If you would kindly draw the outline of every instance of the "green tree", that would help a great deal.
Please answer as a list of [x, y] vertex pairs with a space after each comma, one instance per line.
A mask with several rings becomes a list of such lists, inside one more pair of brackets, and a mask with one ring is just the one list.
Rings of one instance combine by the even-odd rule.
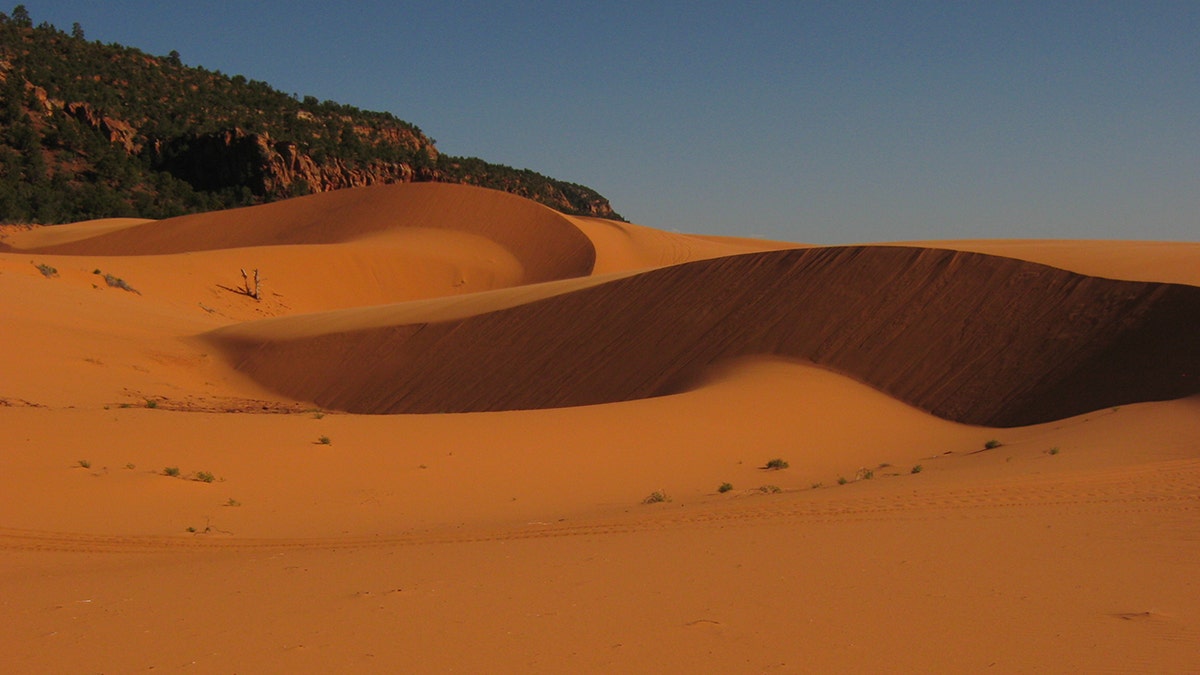
[[26, 7], [22, 4], [18, 4], [13, 9], [10, 17], [12, 22], [19, 27], [26, 28], [32, 28], [32, 20]]

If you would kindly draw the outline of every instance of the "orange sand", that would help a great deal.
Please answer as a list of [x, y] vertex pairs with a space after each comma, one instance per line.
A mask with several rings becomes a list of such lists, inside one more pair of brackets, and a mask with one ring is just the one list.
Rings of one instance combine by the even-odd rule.
[[[1139, 242], [923, 242], [916, 250], [884, 247], [809, 249], [785, 244], [693, 236], [558, 214], [510, 195], [459, 186], [405, 185], [328, 193], [261, 207], [161, 221], [105, 221], [50, 228], [0, 228], [0, 423], [6, 431], [0, 466], [0, 642], [8, 672], [963, 672], [1194, 672], [1200, 632], [1200, 401], [1193, 369], [1200, 339], [1193, 317], [1200, 278], [1200, 245]], [[338, 412], [403, 398], [410, 402], [464, 400], [490, 412], [370, 415]], [[1007, 401], [1025, 416], [1062, 409], [1041, 423], [997, 429], [962, 423]], [[241, 267], [265, 276], [261, 302], [241, 294]], [[803, 336], [835, 322], [846, 330], [809, 348]], [[966, 330], [983, 307], [988, 330]], [[663, 385], [619, 390], [640, 377]], [[775, 457], [790, 462], [785, 471], [762, 468]], [[590, 394], [596, 404], [559, 407]], [[642, 504], [656, 490], [669, 501]], [[137, 293], [106, 283], [120, 277]]]

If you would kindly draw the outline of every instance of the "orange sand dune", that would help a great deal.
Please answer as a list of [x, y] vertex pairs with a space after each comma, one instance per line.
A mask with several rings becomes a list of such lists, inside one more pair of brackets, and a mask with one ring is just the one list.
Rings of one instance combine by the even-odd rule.
[[[511, 196], [466, 187], [417, 185], [342, 191], [261, 207], [162, 221], [105, 221], [54, 228], [0, 227], [0, 619], [4, 672], [1161, 672], [1193, 672], [1200, 625], [1200, 396], [1195, 395], [1198, 245], [1109, 242], [940, 242], [927, 246], [819, 247], [664, 233], [641, 226], [560, 215]], [[314, 410], [312, 402], [358, 410], [530, 408], [495, 412], [366, 415]], [[240, 267], [266, 275], [260, 301], [238, 292]]]
[[1154, 281], [1194, 285], [1200, 285], [1200, 242], [1119, 241], [1103, 240], [961, 240], [902, 242], [895, 245], [929, 246], [997, 255], [1041, 263], [1093, 276], [1138, 281]]
[[[9, 384], [0, 396], [49, 404], [141, 402], [145, 400], [275, 398], [235, 373], [217, 372], [211, 348], [190, 338], [215, 328], [254, 319], [368, 306], [397, 307], [411, 315], [423, 306], [406, 301], [445, 298], [438, 312], [476, 313], [523, 302], [603, 280], [587, 276], [592, 248], [573, 220], [511, 195], [461, 186], [396, 185], [383, 188], [324, 194], [280, 204], [160, 221], [117, 219], [51, 227], [7, 226], [0, 233], [12, 252], [0, 256], [0, 301], [8, 321], [8, 343], [35, 345], [44, 358], [32, 361], [23, 349], [0, 350], [0, 377]], [[772, 246], [735, 242], [728, 245], [617, 223], [630, 234], [630, 244], [605, 247], [604, 267], [626, 271], [661, 261], [685, 260]], [[245, 296], [240, 270], [260, 270], [264, 279], [260, 302]], [[548, 286], [530, 282], [562, 276], [576, 278]], [[610, 227], [599, 220], [581, 219], [590, 230]], [[52, 280], [38, 273], [38, 265], [56, 269]], [[108, 284], [125, 283], [132, 292]], [[79, 341], [80, 330], [92, 337]]]
[[383, 325], [341, 325], [339, 330], [297, 337], [280, 321], [281, 339], [236, 326], [212, 335], [239, 368], [273, 390], [334, 409], [368, 413], [485, 411], [595, 404], [654, 396], [678, 390], [705, 368], [725, 358], [751, 354], [772, 354], [810, 359], [950, 420], [998, 426], [1029, 424], [1129, 402], [1174, 398], [1200, 392], [1200, 356], [1193, 327], [1200, 324], [1200, 287], [1093, 279], [1040, 265], [984, 255], [915, 248], [845, 247], [739, 255], [654, 270], [535, 302], [453, 321]]
[[[0, 421], [31, 438], [1, 457], [0, 612], [10, 627], [0, 638], [9, 665], [19, 671], [137, 670], [292, 671], [356, 670], [594, 672], [742, 670], [955, 671], [959, 670], [1187, 672], [1200, 629], [1195, 504], [1200, 497], [1200, 399], [1143, 404], [998, 434], [1004, 445], [987, 452], [981, 445], [995, 432], [936, 420], [848, 380], [800, 366], [754, 362], [723, 372], [711, 385], [686, 394], [605, 406], [474, 415], [385, 416], [215, 415], [150, 410], [76, 411], [0, 408]], [[167, 464], [217, 473], [213, 484], [160, 475]], [[790, 459], [792, 468], [772, 472], [759, 467], [775, 455]], [[653, 506], [637, 503], [653, 489], [673, 499]], [[316, 433], [333, 437], [330, 447], [312, 444]]]
[[281, 202], [214, 213], [186, 216], [122, 228], [78, 241], [41, 245], [34, 241], [30, 252], [94, 256], [113, 255], [132, 256], [299, 244], [328, 244], [350, 241], [397, 228], [426, 228], [459, 230], [494, 240], [512, 252], [525, 268], [525, 281], [532, 282], [589, 274], [596, 256], [590, 241], [564, 217], [550, 209], [504, 192], [454, 185], [423, 183], [379, 186], [318, 194]]
[[642, 226], [596, 218], [568, 217], [591, 240], [596, 250], [595, 273], [641, 270], [742, 253], [800, 247], [795, 244], [723, 237], [714, 237], [671, 233]]

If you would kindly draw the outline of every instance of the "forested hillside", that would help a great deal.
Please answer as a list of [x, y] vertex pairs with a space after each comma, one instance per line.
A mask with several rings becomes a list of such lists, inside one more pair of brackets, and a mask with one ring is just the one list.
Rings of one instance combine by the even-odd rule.
[[620, 219], [603, 196], [586, 187], [478, 159], [445, 156], [421, 129], [388, 113], [366, 111], [347, 105], [284, 93], [261, 81], [184, 65], [177, 53], [155, 57], [132, 47], [87, 40], [79, 23], [69, 33], [47, 23], [36, 25], [20, 4], [9, 14], [0, 13], [0, 222], [52, 223], [125, 216], [155, 218], [262, 203], [299, 195], [356, 186], [405, 181], [455, 182], [494, 188], [525, 196], [567, 213]]

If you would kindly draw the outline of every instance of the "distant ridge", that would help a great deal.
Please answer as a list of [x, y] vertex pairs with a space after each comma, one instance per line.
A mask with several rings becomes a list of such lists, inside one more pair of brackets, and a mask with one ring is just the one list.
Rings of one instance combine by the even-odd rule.
[[477, 159], [443, 155], [421, 129], [388, 113], [371, 112], [313, 97], [284, 94], [264, 82], [183, 65], [177, 52], [160, 58], [126, 46], [87, 41], [78, 23], [69, 35], [46, 22], [35, 27], [22, 6], [12, 17], [0, 14], [0, 167], [0, 222], [60, 223], [112, 217], [160, 218], [270, 202], [290, 197], [345, 188], [397, 182], [442, 182], [467, 184], [513, 192], [568, 214], [620, 219], [606, 199], [588, 187]]
[[[764, 354], [805, 359], [855, 378], [905, 402], [952, 421], [993, 426], [1029, 425], [1132, 402], [1170, 399], [1200, 393], [1200, 287], [1111, 280], [1003, 257], [927, 248], [852, 246], [735, 255], [652, 270], [515, 307], [441, 323], [378, 326], [273, 341], [266, 326], [235, 326], [209, 334], [239, 369], [275, 391], [329, 408], [361, 413], [445, 413], [577, 406], [657, 396], [679, 391], [708, 367], [737, 356]], [[277, 328], [309, 318], [275, 319]]]

